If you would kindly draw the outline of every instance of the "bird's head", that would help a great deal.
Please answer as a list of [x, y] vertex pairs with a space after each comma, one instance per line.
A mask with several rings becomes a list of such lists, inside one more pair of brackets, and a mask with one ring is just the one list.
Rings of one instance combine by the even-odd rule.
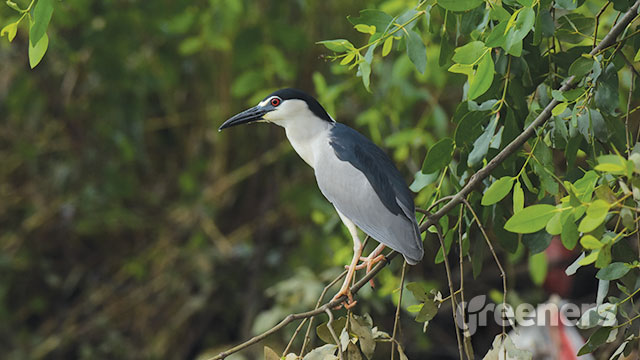
[[242, 112], [232, 117], [226, 121], [220, 126], [219, 131], [223, 129], [237, 125], [254, 122], [271, 122], [278, 125], [283, 126], [289, 121], [300, 121], [300, 119], [318, 119], [324, 121], [333, 122], [333, 120], [319, 103], [311, 96], [300, 90], [288, 88], [278, 90], [267, 96], [257, 105]]

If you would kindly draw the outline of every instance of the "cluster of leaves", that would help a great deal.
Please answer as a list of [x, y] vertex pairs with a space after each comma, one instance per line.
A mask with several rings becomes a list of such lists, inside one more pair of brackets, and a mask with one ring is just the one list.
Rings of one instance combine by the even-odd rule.
[[33, 68], [38, 65], [46, 53], [49, 43], [49, 38], [47, 34], [47, 29], [51, 20], [54, 8], [52, 0], [31, 0], [27, 7], [23, 10], [15, 1], [7, 0], [5, 4], [14, 10], [19, 14], [19, 18], [3, 27], [0, 31], [0, 37], [7, 36], [9, 42], [13, 41], [17, 34], [18, 28], [21, 23], [25, 18], [29, 29], [29, 41], [28, 54], [30, 67]]
[[340, 59], [340, 65], [349, 65], [350, 69], [358, 66], [358, 73], [366, 89], [370, 91], [371, 66], [376, 48], [382, 46], [381, 54], [384, 58], [391, 52], [395, 41], [398, 45], [402, 40], [406, 47], [406, 53], [419, 72], [423, 73], [426, 69], [426, 48], [420, 33], [414, 29], [418, 19], [426, 14], [426, 10], [418, 10], [424, 2], [415, 9], [409, 10], [398, 16], [394, 17], [382, 11], [370, 9], [362, 10], [359, 17], [347, 17], [357, 31], [370, 35], [367, 44], [359, 48], [355, 47], [350, 41], [343, 39], [320, 41], [325, 47], [339, 54], [331, 57], [333, 59]]
[[[347, 315], [334, 320], [331, 324], [331, 331], [329, 328], [329, 324], [326, 322], [317, 326], [316, 331], [318, 338], [326, 343], [314, 349], [302, 357], [303, 360], [333, 360], [339, 358], [335, 355], [340, 348], [345, 358], [355, 360], [370, 359], [373, 357], [377, 343], [382, 342], [387, 343], [393, 341], [388, 333], [381, 331], [373, 325], [373, 321], [369, 314], [365, 314], [361, 316], [350, 313]], [[276, 352], [265, 346], [265, 360], [274, 360], [281, 359]], [[406, 360], [408, 359], [401, 345], [396, 343], [400, 360]], [[281, 358], [288, 360], [293, 360], [301, 358], [294, 353], [290, 353]], [[338, 338], [336, 339], [333, 334]]]
[[[439, 40], [438, 64], [466, 77], [463, 99], [450, 119], [455, 131], [431, 145], [411, 187], [427, 205], [448, 193], [455, 193], [466, 181], [527, 127], [552, 99], [560, 103], [553, 108], [551, 118], [519, 152], [505, 159], [486, 182], [482, 193], [472, 193], [467, 200], [479, 215], [456, 217], [452, 214], [441, 218], [440, 225], [444, 230], [444, 246], [436, 254], [435, 261], [439, 264], [449, 254], [460, 224], [466, 231], [459, 237], [461, 253], [470, 259], [474, 276], [480, 275], [486, 250], [481, 237], [471, 226], [474, 221], [482, 224], [513, 263], [520, 261], [528, 250], [531, 279], [540, 286], [545, 280], [548, 266], [545, 251], [555, 235], [569, 251], [580, 244], [583, 250], [566, 272], [573, 275], [580, 266], [592, 265], [599, 269], [597, 276], [600, 282], [598, 305], [624, 318], [623, 322], [599, 328], [580, 353], [594, 352], [602, 343], [627, 339], [620, 348], [639, 339], [630, 326], [640, 311], [628, 302], [638, 291], [638, 245], [633, 240], [637, 230], [637, 208], [640, 194], [637, 161], [640, 157], [629, 123], [632, 99], [639, 98], [637, 70], [629, 59], [637, 61], [640, 55], [640, 39], [637, 28], [628, 27], [615, 44], [595, 53], [591, 51], [619, 16], [633, 5], [632, 1], [599, 2], [595, 1], [509, 0], [501, 1], [462, 1], [423, 1], [415, 8], [394, 17], [378, 10], [362, 10], [359, 18], [349, 18], [356, 30], [370, 35], [366, 45], [359, 47], [344, 39], [319, 42], [338, 54], [332, 56], [344, 66], [358, 67], [364, 86], [370, 88], [371, 66], [378, 59], [387, 58], [394, 43], [403, 44], [407, 55], [419, 73], [423, 73], [427, 57], [422, 39]], [[419, 286], [410, 291], [422, 303], [411, 308], [421, 312], [418, 321], [428, 321], [435, 315], [433, 298], [427, 298]], [[610, 282], [615, 280], [622, 296], [603, 303]], [[564, 92], [557, 90], [568, 79], [572, 80], [572, 88]], [[376, 57], [375, 49], [382, 44], [381, 57]], [[620, 72], [630, 81], [619, 81]], [[625, 302], [630, 307], [619, 312]], [[625, 334], [617, 331], [624, 326]], [[589, 322], [588, 329], [597, 324]], [[622, 156], [617, 149], [625, 149]]]
[[[631, 246], [630, 240], [639, 235], [637, 225], [640, 197], [640, 143], [634, 147], [627, 159], [620, 155], [600, 155], [593, 170], [587, 171], [584, 176], [573, 182], [565, 181], [562, 186], [567, 195], [561, 198], [557, 205], [543, 204], [532, 205], [520, 210], [514, 209], [514, 214], [505, 225], [506, 230], [523, 234], [544, 231], [551, 235], [560, 236], [563, 244], [568, 250], [573, 250], [579, 242], [582, 251], [574, 263], [567, 268], [566, 273], [572, 276], [582, 266], [592, 265], [598, 269], [596, 277], [600, 280], [596, 306], [583, 315], [577, 326], [585, 329], [598, 328], [580, 351], [580, 355], [596, 350], [599, 346], [616, 341], [620, 327], [624, 330], [623, 338], [628, 339], [620, 346], [622, 350], [631, 340], [637, 342], [632, 330], [628, 325], [640, 317], [633, 306], [625, 308], [623, 305], [639, 292], [638, 283], [640, 263], [639, 257]], [[611, 280], [615, 283], [620, 292], [620, 296], [609, 296], [606, 302]], [[496, 182], [485, 193], [485, 198], [491, 189], [508, 188]], [[620, 315], [624, 322], [619, 325], [615, 315]], [[623, 354], [621, 349], [614, 358]]]

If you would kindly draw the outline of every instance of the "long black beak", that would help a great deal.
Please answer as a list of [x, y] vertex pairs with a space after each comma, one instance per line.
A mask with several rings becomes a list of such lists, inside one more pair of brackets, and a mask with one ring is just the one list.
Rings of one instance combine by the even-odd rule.
[[262, 120], [262, 116], [266, 114], [268, 110], [264, 108], [259, 106], [255, 106], [240, 113], [234, 116], [226, 121], [220, 126], [218, 130], [220, 131], [223, 129], [238, 125], [252, 122]]

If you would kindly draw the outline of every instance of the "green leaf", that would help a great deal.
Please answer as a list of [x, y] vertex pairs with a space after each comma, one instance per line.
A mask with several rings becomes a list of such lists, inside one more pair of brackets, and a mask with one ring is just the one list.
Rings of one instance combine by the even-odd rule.
[[529, 271], [532, 281], [537, 285], [541, 285], [544, 281], [546, 277], [547, 273], [548, 265], [546, 255], [544, 252], [540, 252], [531, 256], [528, 263], [529, 267]]
[[[425, 174], [420, 170], [414, 174], [414, 180], [409, 187], [411, 191], [416, 193], [420, 191], [426, 187], [432, 184], [438, 180], [438, 173]], [[435, 186], [432, 187], [435, 188]]]
[[372, 35], [376, 33], [376, 27], [372, 25], [360, 24], [358, 24], [353, 27], [359, 32]]
[[518, 39], [518, 41], [524, 39], [528, 33], [532, 30], [535, 22], [535, 11], [530, 7], [525, 7], [518, 13], [517, 18], [513, 26], [514, 30], [514, 39]]
[[478, 64], [477, 70], [473, 76], [469, 76], [469, 82], [468, 99], [473, 100], [486, 92], [492, 84], [495, 72], [494, 65], [490, 52], [487, 52], [482, 58]]
[[579, 232], [587, 233], [592, 231], [596, 229], [605, 219], [608, 213], [611, 204], [603, 200], [599, 199], [591, 203], [587, 209], [585, 217], [581, 221], [578, 227]]
[[384, 41], [382, 52], [382, 55], [383, 57], [388, 55], [390, 52], [392, 48], [393, 42], [393, 38], [394, 37], [390, 36]]
[[569, 69], [569, 75], [575, 76], [578, 80], [587, 74], [592, 71], [594, 59], [591, 57], [580, 56], [572, 63]]
[[604, 113], [612, 115], [615, 115], [619, 100], [618, 99], [618, 77], [615, 65], [611, 62], [605, 69], [601, 76], [598, 78], [595, 95], [595, 101], [596, 107], [600, 109]]
[[428, 301], [428, 298], [427, 291], [424, 287], [424, 286], [419, 283], [415, 282], [411, 282], [413, 283], [409, 283], [405, 286], [407, 290], [411, 291], [413, 295], [418, 301], [423, 302]]
[[[508, 21], [511, 15], [510, 13], [501, 6], [495, 6], [490, 9], [490, 20]], [[504, 31], [506, 29], [503, 29], [503, 33]]]
[[534, 233], [528, 234], [524, 234], [522, 237], [522, 242], [529, 250], [531, 254], [535, 254], [543, 251], [547, 249], [551, 243], [552, 236], [544, 230], [541, 230]]
[[633, 212], [628, 208], [622, 208], [620, 212], [620, 217], [622, 221], [623, 226], [627, 228], [627, 229], [634, 230], [636, 226], [635, 225], [635, 221], [634, 212]]
[[438, 307], [436, 303], [432, 300], [428, 300], [424, 302], [423, 306], [418, 314], [415, 319], [416, 322], [424, 322], [432, 320], [434, 318], [438, 311]]
[[586, 0], [557, 0], [555, 1], [554, 2], [554, 7], [557, 8], [567, 10], [574, 10], [581, 6], [585, 1]]
[[443, 138], [431, 147], [428, 152], [424, 160], [422, 167], [422, 172], [426, 174], [433, 173], [440, 170], [448, 165], [451, 161], [454, 148], [453, 140], [450, 138]]
[[464, 74], [468, 76], [473, 76], [474, 72], [474, 68], [473, 65], [458, 64], [454, 64], [450, 67], [449, 67], [448, 71], [455, 73], [459, 73]]
[[[500, 45], [511, 55], [519, 57], [522, 51], [522, 41], [532, 29], [535, 22], [535, 11], [531, 8], [521, 8], [521, 10], [517, 12], [517, 17], [511, 28], [508, 23], [506, 29], [507, 31], [504, 44]], [[514, 13], [510, 21], [512, 21]]]
[[595, 263], [595, 267], [600, 269], [605, 267], [609, 265], [610, 264], [612, 259], [611, 250], [611, 245], [613, 244], [605, 244], [599, 251], [599, 253], [597, 259]]
[[507, 27], [508, 20], [501, 21], [496, 27], [495, 26], [487, 38], [485, 45], [492, 48], [499, 47], [503, 47], [506, 40], [505, 32]]
[[304, 356], [303, 360], [319, 360], [336, 359], [335, 353], [338, 345], [331, 344], [327, 344], [320, 347], [316, 348], [312, 350]]
[[[558, 101], [573, 101], [575, 100], [583, 94], [585, 93], [585, 89], [581, 88], [577, 88], [575, 89], [569, 90], [562, 92], [560, 92], [562, 99]], [[556, 91], [558, 90], [554, 90], [554, 92]]]
[[607, 267], [600, 269], [596, 275], [597, 278], [603, 280], [615, 280], [619, 279], [628, 273], [632, 269], [627, 264], [620, 262], [615, 262], [608, 265]]
[[637, 51], [633, 61], [635, 62], [639, 62], [640, 60], [640, 49], [637, 50], [639, 51]]
[[576, 224], [573, 216], [568, 216], [565, 220], [562, 229], [561, 236], [561, 240], [566, 249], [573, 250], [578, 242], [579, 234]]
[[335, 52], [344, 52], [348, 50], [351, 50], [356, 49], [355, 48], [352, 43], [345, 39], [336, 39], [334, 40], [326, 40], [317, 42], [316, 44], [320, 44], [323, 45], [328, 49]]
[[280, 356], [272, 349], [267, 346], [264, 346], [264, 359], [267, 360], [280, 360]]
[[21, 9], [14, 1], [8, 0], [6, 2], [7, 6], [8, 6], [14, 10], [22, 13], [24, 10]]
[[552, 109], [552, 114], [553, 116], [557, 116], [563, 113], [566, 109], [568, 105], [568, 103], [564, 102], [562, 102], [558, 104]]
[[565, 219], [567, 211], [563, 212], [559, 212], [554, 215], [549, 221], [546, 226], [545, 229], [549, 234], [553, 235], [557, 235], [561, 234], [562, 228], [562, 221]]
[[520, 182], [518, 181], [517, 181], [513, 189], [513, 212], [516, 213], [520, 211], [524, 208], [524, 193]]
[[481, 201], [481, 205], [486, 206], [494, 204], [503, 199], [512, 189], [515, 178], [509, 176], [505, 176], [495, 181], [484, 193]]
[[[329, 330], [326, 322], [317, 326], [316, 331], [319, 338], [328, 344], [335, 344], [335, 341]], [[347, 321], [347, 317], [340, 317], [332, 322], [332, 328], [336, 334], [340, 334], [342, 330], [346, 325]]]
[[627, 160], [621, 156], [616, 154], [610, 154], [606, 155], [598, 156], [597, 160], [598, 164], [593, 168], [596, 170], [609, 173], [616, 175], [624, 175], [626, 172]]
[[461, 11], [467, 11], [477, 7], [483, 3], [483, 0], [438, 0], [437, 4], [447, 10], [460, 12]]
[[359, 63], [359, 73], [362, 78], [363, 84], [366, 90], [370, 92], [370, 84], [371, 66], [368, 62], [364, 61], [363, 61]]
[[584, 235], [580, 240], [582, 247], [586, 249], [593, 250], [601, 248], [603, 245], [600, 241], [593, 236], [591, 235]]
[[[356, 344], [350, 341], [349, 335], [346, 331], [343, 333], [345, 338], [342, 349], [346, 352], [346, 358], [350, 360], [363, 360], [360, 350]], [[327, 359], [333, 360], [336, 359], [335, 355], [330, 355]], [[291, 359], [292, 360], [296, 360], [299, 358]], [[286, 360], [288, 359], [283, 359]], [[326, 359], [321, 359], [324, 360]]]
[[398, 345], [397, 350], [398, 348], [399, 360], [408, 360], [408, 358], [404, 352], [402, 346]]
[[420, 34], [412, 30], [407, 32], [406, 39], [406, 43], [407, 53], [409, 58], [415, 66], [418, 71], [422, 74], [426, 69], [427, 60], [426, 49]]
[[0, 37], [4, 36], [6, 34], [9, 41], [10, 43], [14, 39], [17, 33], [18, 23], [19, 22], [15, 22], [7, 25], [0, 30]]
[[512, 216], [506, 223], [504, 227], [506, 230], [517, 233], [522, 233], [524, 234], [537, 232], [545, 227], [547, 223], [554, 215], [557, 210], [554, 206], [547, 204], [537, 204], [525, 208]]
[[53, 0], [38, 0], [35, 6], [33, 13], [33, 23], [30, 28], [29, 39], [30, 37], [30, 44], [35, 47], [45, 34], [53, 13]]
[[577, 355], [581, 356], [592, 352], [605, 343], [614, 341], [616, 337], [618, 330], [617, 328], [608, 326], [607, 327], [603, 326], [596, 330], [589, 338], [586, 344], [578, 351]]
[[487, 52], [487, 48], [483, 42], [479, 41], [473, 41], [468, 43], [463, 46], [459, 47], [454, 50], [454, 54], [452, 58], [453, 61], [460, 64], [470, 65], [475, 63]]
[[486, 155], [492, 140], [495, 134], [495, 130], [497, 126], [498, 121], [498, 117], [494, 115], [494, 117], [489, 123], [482, 134], [475, 140], [473, 145], [473, 149], [470, 153], [467, 160], [467, 164], [470, 168], [475, 165], [481, 161]]
[[350, 63], [355, 58], [356, 52], [351, 52], [347, 54], [340, 63], [340, 65], [346, 65]]
[[483, 133], [482, 128], [483, 123], [487, 117], [486, 112], [476, 111], [472, 111], [465, 114], [457, 125], [454, 136], [456, 147], [462, 147], [468, 144], [471, 144]]
[[601, 113], [596, 109], [592, 108], [588, 108], [588, 111], [582, 111], [577, 120], [578, 131], [582, 134], [589, 143], [592, 143], [592, 136], [603, 142], [608, 141], [610, 133], [606, 125], [606, 123]]
[[39, 64], [47, 50], [49, 41], [48, 37], [45, 33], [34, 47], [32, 46], [30, 41], [28, 50], [29, 60], [30, 66], [32, 69]]
[[347, 18], [353, 25], [364, 24], [374, 26], [377, 32], [382, 32], [386, 30], [389, 25], [393, 20], [393, 17], [382, 11], [377, 10], [373, 9], [365, 9], [360, 11], [360, 16], [358, 17], [348, 16]]
[[558, 21], [559, 26], [556, 30], [556, 35], [560, 41], [572, 43], [576, 44], [585, 39], [589, 39], [592, 35], [595, 27], [595, 18], [587, 17], [581, 14], [573, 12], [559, 18]]
[[588, 265], [596, 261], [598, 257], [599, 253], [599, 250], [595, 250], [578, 262], [578, 264], [584, 266], [584, 265]]
[[369, 360], [371, 358], [375, 350], [376, 344], [373, 338], [372, 327], [370, 321], [369, 315], [362, 316], [353, 315], [350, 319], [350, 329], [358, 338], [359, 343], [362, 351]]

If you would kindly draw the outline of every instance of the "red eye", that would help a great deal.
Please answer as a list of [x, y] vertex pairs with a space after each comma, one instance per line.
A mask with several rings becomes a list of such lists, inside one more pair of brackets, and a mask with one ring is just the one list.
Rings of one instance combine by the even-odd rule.
[[272, 98], [270, 102], [272, 106], [277, 107], [279, 104], [280, 106], [281, 100], [278, 98]]

